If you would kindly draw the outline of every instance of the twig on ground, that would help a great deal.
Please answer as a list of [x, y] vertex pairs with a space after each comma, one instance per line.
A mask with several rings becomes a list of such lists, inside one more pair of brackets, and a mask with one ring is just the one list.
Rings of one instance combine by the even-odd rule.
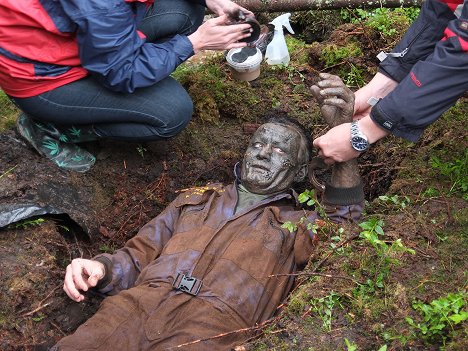
[[268, 276], [268, 277], [289, 276], [318, 276], [322, 277], [331, 278], [341, 279], [353, 281], [355, 283], [359, 285], [362, 285], [362, 283], [358, 281], [353, 278], [346, 276], [328, 274], [312, 272], [296, 272], [298, 273], [284, 274], [277, 274]]
[[67, 336], [67, 334], [61, 330], [61, 329], [57, 324], [52, 321], [50, 321], [50, 324], [60, 332], [63, 336]]
[[43, 303], [53, 295], [55, 291], [61, 287], [63, 285], [58, 285], [42, 300], [39, 303], [37, 308], [29, 312], [22, 314], [21, 317], [26, 317], [32, 315], [37, 312], [50, 305], [51, 303], [51, 302], [44, 304]]
[[172, 349], [181, 348], [187, 346], [196, 344], [204, 341], [217, 339], [223, 337], [234, 334], [239, 333], [253, 331], [260, 330], [271, 324], [276, 320], [278, 319], [277, 317], [275, 318], [271, 318], [255, 326], [251, 327], [238, 329], [233, 331], [222, 333], [211, 337], [200, 339], [199, 339], [189, 342], [181, 344], [168, 348], [168, 350]]

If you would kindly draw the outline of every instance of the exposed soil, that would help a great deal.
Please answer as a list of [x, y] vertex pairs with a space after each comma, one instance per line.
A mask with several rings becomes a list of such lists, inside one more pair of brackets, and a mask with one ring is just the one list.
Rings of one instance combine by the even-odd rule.
[[[275, 96], [281, 109], [304, 121], [315, 137], [326, 129], [316, 118], [317, 108], [307, 92], [297, 86], [310, 86], [316, 80], [316, 71], [324, 68], [317, 58], [317, 46], [310, 49], [309, 63], [298, 70], [304, 78], [301, 82], [299, 74], [262, 67], [261, 78], [249, 84], [232, 81], [227, 67], [217, 58], [211, 64], [221, 64], [229, 89], [245, 90], [245, 96], [229, 95], [219, 98], [206, 87], [198, 87], [196, 81], [184, 82], [194, 98], [197, 112], [189, 126], [182, 134], [171, 140], [152, 143], [135, 144], [107, 141], [85, 144], [86, 148], [97, 156], [96, 165], [86, 174], [71, 173], [60, 170], [34, 152], [11, 130], [0, 133], [0, 173], [14, 169], [0, 178], [0, 204], [9, 204], [33, 202], [55, 204], [55, 215], [43, 215], [0, 229], [0, 349], [5, 351], [16, 350], [45, 350], [59, 339], [73, 331], [96, 311], [103, 296], [90, 292], [83, 303], [71, 302], [62, 290], [64, 269], [73, 257], [89, 258], [101, 252], [111, 252], [137, 233], [138, 229], [161, 211], [184, 188], [220, 181], [226, 183], [233, 181], [233, 166], [241, 159], [251, 133], [272, 107], [273, 78], [282, 83]], [[361, 157], [359, 162], [365, 185], [366, 198], [371, 204], [367, 213], [382, 216], [389, 240], [400, 238], [417, 253], [404, 260], [404, 265], [392, 270], [391, 289], [386, 296], [399, 320], [393, 315], [372, 316], [379, 311], [375, 306], [364, 306], [359, 316], [350, 317], [348, 307], [338, 311], [331, 332], [322, 331], [319, 319], [308, 312], [309, 305], [297, 317], [282, 311], [273, 332], [242, 348], [249, 350], [263, 343], [266, 349], [315, 350], [344, 350], [343, 338], [351, 339], [364, 350], [377, 350], [376, 340], [382, 343], [381, 329], [404, 330], [402, 322], [411, 309], [409, 289], [419, 289], [418, 297], [428, 300], [455, 287], [466, 287], [466, 265], [463, 261], [466, 233], [462, 234], [467, 219], [453, 219], [457, 216], [466, 216], [466, 201], [453, 197], [440, 197], [425, 201], [415, 201], [410, 210], [401, 211], [372, 200], [385, 193], [418, 196], [426, 187], [414, 178], [414, 168], [428, 163], [423, 156], [433, 148], [450, 146], [456, 138], [466, 148], [466, 128], [461, 120], [458, 129], [441, 142], [435, 142], [442, 128], [436, 126], [418, 145], [409, 145], [390, 137]], [[366, 256], [368, 248], [350, 242], [345, 248], [354, 250], [350, 257], [338, 256], [323, 262], [323, 273], [333, 276], [343, 276], [347, 270], [361, 267], [358, 259]], [[310, 296], [323, 296], [333, 291], [351, 295], [349, 279], [328, 279], [324, 277], [306, 288]], [[345, 37], [353, 35], [362, 39], [363, 51], [375, 51], [373, 39], [346, 25], [328, 41], [339, 43]], [[393, 350], [438, 348], [414, 340], [405, 346], [398, 341], [387, 341]], [[311, 257], [311, 265], [321, 261], [330, 247], [330, 235], [321, 237], [316, 257]], [[451, 230], [461, 236], [460, 241], [439, 241], [437, 234]], [[368, 68], [369, 77], [375, 71], [376, 63], [366, 56], [355, 62]], [[447, 278], [418, 287], [420, 281], [432, 282], [436, 274]], [[252, 94], [258, 94], [260, 100], [242, 105]], [[202, 111], [216, 111], [210, 115], [202, 115]], [[301, 183], [299, 190], [311, 186]], [[278, 337], [285, 348], [278, 347]], [[229, 103], [241, 97], [240, 103]]]

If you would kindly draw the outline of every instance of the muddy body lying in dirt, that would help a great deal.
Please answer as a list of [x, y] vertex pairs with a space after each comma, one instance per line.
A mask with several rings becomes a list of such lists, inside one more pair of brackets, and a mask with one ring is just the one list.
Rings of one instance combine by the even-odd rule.
[[[78, 257], [88, 258], [103, 252], [111, 252], [121, 246], [177, 196], [179, 190], [212, 182], [232, 183], [234, 165], [241, 159], [251, 133], [274, 108], [284, 111], [307, 126], [314, 138], [326, 130], [308, 88], [316, 81], [317, 71], [346, 74], [343, 68], [360, 67], [367, 82], [376, 70], [375, 53], [389, 45], [378, 33], [366, 31], [361, 25], [347, 25], [336, 29], [330, 38], [307, 47], [294, 40], [290, 67], [269, 67], [263, 64], [260, 77], [251, 83], [234, 81], [222, 55], [199, 61], [178, 77], [194, 98], [195, 114], [187, 129], [174, 139], [151, 143], [137, 144], [106, 141], [84, 144], [85, 148], [98, 157], [95, 166], [85, 174], [65, 172], [41, 157], [18, 137], [13, 128], [0, 132], [0, 222], [7, 226], [0, 229], [0, 350], [43, 350], [74, 330], [96, 311], [103, 296], [90, 291], [82, 304], [71, 301], [62, 290], [64, 270], [71, 259]], [[259, 338], [237, 349], [242, 350], [335, 350], [345, 349], [376, 350], [385, 344], [389, 350], [438, 350], [444, 342], [454, 350], [468, 349], [466, 324], [447, 326], [441, 334], [428, 338], [407, 323], [406, 316], [423, 324], [423, 319], [411, 305], [416, 301], [427, 303], [451, 293], [466, 291], [467, 207], [460, 183], [465, 181], [467, 156], [466, 102], [463, 98], [452, 112], [428, 129], [419, 143], [411, 144], [391, 137], [375, 145], [358, 159], [368, 202], [364, 222], [381, 226], [386, 236], [377, 235], [388, 248], [399, 240], [415, 253], [386, 251], [362, 239], [360, 227], [318, 233], [319, 245], [308, 266], [297, 279], [298, 286], [271, 322], [259, 328]], [[349, 58], [332, 67], [325, 67], [322, 54], [332, 47], [349, 49], [350, 42], [360, 45], [362, 56]], [[448, 173], [444, 176], [434, 167], [434, 157], [439, 157], [438, 169], [462, 169], [460, 173]], [[299, 184], [298, 191], [312, 188], [311, 183]], [[327, 174], [324, 170], [317, 178], [326, 180]]]

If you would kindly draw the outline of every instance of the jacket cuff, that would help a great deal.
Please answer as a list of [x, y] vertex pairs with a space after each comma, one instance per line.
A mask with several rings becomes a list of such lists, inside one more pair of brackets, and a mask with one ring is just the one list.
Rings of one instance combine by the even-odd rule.
[[327, 183], [325, 189], [323, 197], [325, 202], [336, 205], [349, 205], [361, 203], [364, 199], [363, 183], [361, 183], [354, 187], [350, 188], [338, 188], [331, 185], [332, 184]]
[[388, 56], [385, 60], [380, 63], [378, 70], [381, 73], [395, 81], [400, 82], [409, 74], [410, 67], [405, 67], [399, 62], [397, 58], [392, 57]]
[[172, 47], [174, 51], [178, 56], [182, 62], [186, 61], [189, 58], [194, 55], [193, 45], [192, 44], [188, 37], [184, 35], [177, 34], [169, 41], [171, 42], [173, 46]]
[[93, 288], [98, 290], [102, 289], [107, 286], [111, 282], [112, 278], [112, 271], [113, 265], [111, 260], [106, 257], [102, 256], [99, 256], [92, 259], [103, 264], [105, 268], [105, 273], [104, 277], [98, 282], [98, 284]]
[[383, 111], [382, 104], [386, 104], [383, 100], [378, 103], [371, 109], [370, 118], [374, 122], [383, 129], [389, 131], [394, 135], [405, 139], [411, 142], [417, 142], [419, 139], [424, 129], [408, 128], [402, 128], [401, 124], [391, 120], [391, 118]]

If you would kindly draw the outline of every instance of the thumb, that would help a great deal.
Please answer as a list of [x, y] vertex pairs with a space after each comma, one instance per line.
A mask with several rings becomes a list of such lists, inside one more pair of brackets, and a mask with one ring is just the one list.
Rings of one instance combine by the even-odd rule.
[[323, 103], [323, 96], [321, 96], [320, 92], [320, 88], [318, 86], [314, 85], [310, 87], [312, 94], [318, 103], [321, 104]]
[[313, 146], [317, 148], [320, 148], [320, 142], [322, 137], [317, 137], [317, 138], [313, 140]]
[[92, 287], [96, 286], [98, 282], [103, 276], [103, 272], [98, 268], [94, 268], [91, 272], [91, 273], [88, 279], [88, 285]]
[[214, 18], [210, 20], [211, 24], [214, 25], [220, 25], [227, 24], [228, 22], [228, 16], [225, 14], [222, 15]]

